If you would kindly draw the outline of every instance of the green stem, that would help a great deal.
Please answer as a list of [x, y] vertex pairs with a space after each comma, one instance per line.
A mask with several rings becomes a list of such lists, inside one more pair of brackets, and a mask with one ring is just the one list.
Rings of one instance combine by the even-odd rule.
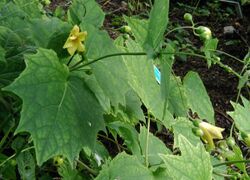
[[233, 175], [229, 175], [227, 174], [221, 173], [214, 171], [213, 170], [213, 174], [224, 177], [226, 177], [230, 178], [235, 177]]
[[250, 160], [237, 160], [235, 161], [228, 161], [220, 163], [213, 165], [213, 167], [217, 167], [225, 165], [235, 164], [242, 163], [250, 163]]
[[229, 57], [242, 63], [244, 63], [244, 61], [243, 61], [238, 58], [223, 51], [211, 49], [207, 49], [210, 51], [217, 52], [221, 54], [223, 54]]
[[75, 160], [79, 163], [78, 164], [82, 166], [82, 168], [86, 169], [86, 170], [95, 176], [99, 175], [98, 174], [98, 172], [91, 168], [86, 165], [86, 164], [79, 160]]
[[150, 126], [150, 117], [148, 117], [147, 130], [146, 142], [145, 157], [145, 164], [147, 168], [149, 166], [148, 155], [149, 141]]
[[0, 152], [1, 150], [1, 149], [7, 138], [13, 127], [12, 125], [5, 134], [0, 143]]
[[[122, 55], [129, 56], [144, 56], [148, 54], [144, 52], [124, 52], [122, 53], [116, 53], [103, 56], [88, 62], [84, 64], [80, 65], [83, 61], [83, 60], [78, 62], [70, 68], [70, 71], [73, 71], [81, 68], [92, 64], [99, 61], [110, 57], [119, 56], [124, 56]], [[205, 59], [207, 59], [207, 57], [203, 55], [191, 53], [185, 52], [175, 52], [171, 53], [161, 52], [161, 54], [167, 54], [184, 55], [193, 56]], [[228, 72], [232, 73], [239, 78], [241, 78], [241, 75], [236, 72], [226, 65], [225, 65], [219, 61], [216, 61], [217, 64], [221, 67], [228, 71]], [[215, 59], [211, 58], [209, 59], [213, 60]]]
[[171, 33], [178, 30], [183, 29], [193, 29], [193, 26], [183, 26], [181, 27], [177, 27], [169, 31], [168, 32], [165, 36], [166, 37]]
[[[0, 168], [1, 167], [6, 163], [17, 155], [17, 153], [16, 153], [12, 155], [5, 160], [0, 164]], [[21, 151], [21, 153], [24, 152], [29, 151], [29, 150], [34, 148], [34, 146], [32, 146], [27, 148], [26, 148]]]
[[83, 62], [83, 61], [84, 60], [80, 61], [74, 65], [70, 68], [70, 71], [73, 71], [80, 68], [90, 65], [94, 63], [103, 59], [116, 56], [129, 55], [135, 56], [140, 55], [146, 55], [146, 53], [144, 52], [134, 52], [130, 53], [126, 52], [127, 53], [116, 53], [103, 56], [88, 62], [82, 65], [79, 66], [77, 66]]

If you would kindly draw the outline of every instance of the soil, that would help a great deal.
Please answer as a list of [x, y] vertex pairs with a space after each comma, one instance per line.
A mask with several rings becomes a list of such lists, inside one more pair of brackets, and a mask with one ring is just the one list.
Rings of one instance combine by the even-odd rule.
[[[209, 27], [212, 31], [214, 36], [219, 39], [218, 49], [228, 53], [242, 60], [247, 53], [250, 42], [250, 16], [246, 16], [249, 14], [249, 6], [242, 6], [242, 9], [244, 17], [240, 20], [233, 6], [227, 3], [219, 4], [219, 8], [205, 2], [201, 1], [196, 10], [189, 8], [191, 7], [195, 7], [194, 1], [186, 2], [188, 1], [183, 0], [183, 5], [181, 0], [171, 1], [170, 8], [169, 18], [172, 24], [188, 25], [183, 21], [183, 14], [186, 12], [194, 13], [193, 17], [196, 23]], [[184, 77], [187, 72], [191, 70], [198, 72], [207, 90], [213, 105], [215, 112], [215, 119], [218, 126], [225, 128], [224, 135], [228, 135], [232, 124], [232, 120], [226, 113], [233, 110], [230, 101], [236, 101], [238, 90], [237, 91], [238, 79], [234, 75], [230, 74], [216, 65], [212, 65], [212, 67], [208, 69], [206, 62], [198, 58], [188, 57], [186, 61], [177, 60], [174, 66], [174, 71], [176, 75]], [[107, 14], [103, 28], [107, 29], [111, 37], [116, 38], [119, 33], [115, 29], [119, 27], [124, 23], [121, 19], [117, 18], [123, 15], [141, 14], [143, 15], [147, 14], [148, 7], [145, 0], [140, 1], [143, 7], [133, 11], [129, 8], [129, 4], [124, 1], [116, 0], [99, 0], [100, 5]], [[234, 60], [225, 56], [221, 56], [221, 61], [229, 66], [237, 72], [240, 73], [242, 66], [243, 65]], [[157, 134], [168, 146], [171, 146], [173, 139], [171, 133], [165, 131]], [[69, 5], [69, 2], [66, 3], [62, 0], [53, 0], [49, 9], [53, 10], [59, 5], [65, 8]], [[223, 33], [223, 28], [226, 26], [232, 26], [235, 28], [235, 32], [231, 35], [227, 36]], [[199, 47], [201, 46], [197, 37], [190, 35], [189, 40]], [[106, 142], [104, 143], [108, 149], [112, 151], [114, 144]], [[249, 99], [249, 94], [247, 89], [242, 90], [243, 95]], [[211, 13], [206, 16], [206, 8]], [[241, 149], [245, 150], [244, 145]]]

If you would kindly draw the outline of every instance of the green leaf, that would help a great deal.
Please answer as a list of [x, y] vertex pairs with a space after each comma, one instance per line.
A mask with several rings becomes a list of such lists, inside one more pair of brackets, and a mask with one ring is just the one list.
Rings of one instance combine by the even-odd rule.
[[210, 67], [212, 63], [212, 59], [215, 54], [214, 50], [216, 50], [217, 49], [218, 39], [216, 38], [212, 39], [210, 39], [206, 40], [204, 46], [202, 50], [205, 54], [208, 66], [209, 67]]
[[22, 179], [27, 180], [25, 179], [29, 180], [33, 180], [37, 179], [34, 177], [36, 177], [35, 170], [36, 165], [32, 155], [29, 151], [25, 151], [27, 152], [23, 152], [18, 155], [17, 160], [18, 170], [20, 174]]
[[[148, 156], [148, 160], [150, 165], [156, 165], [162, 163], [162, 160], [159, 154], [171, 154], [171, 152], [161, 140], [157, 137], [150, 133], [149, 134], [148, 143], [147, 140], [147, 130], [145, 127], [141, 127], [140, 130], [139, 138], [140, 144], [142, 151], [143, 157]], [[148, 154], [146, 154], [146, 150], [148, 144]]]
[[41, 18], [42, 16], [41, 8], [42, 6], [39, 2], [39, 0], [34, 0], [30, 1], [24, 0], [13, 0], [16, 5], [24, 12], [25, 12], [28, 17], [35, 18]]
[[174, 58], [173, 54], [175, 50], [174, 49], [169, 43], [166, 48], [164, 50], [165, 53], [171, 53], [169, 54], [163, 54], [160, 58], [161, 79], [161, 91], [163, 99], [167, 102], [165, 102], [168, 107], [169, 111], [176, 115], [177, 116], [186, 116], [187, 110], [188, 110], [187, 105], [184, 89], [181, 80], [177, 77], [178, 76], [172, 75], [172, 67], [174, 62]]
[[14, 53], [18, 51], [18, 50], [22, 44], [21, 38], [14, 32], [8, 28], [1, 26], [0, 27], [0, 45], [5, 51], [5, 57], [8, 58], [8, 57], [13, 55]]
[[[111, 57], [103, 59], [97, 62], [90, 65], [93, 69], [93, 73], [95, 76], [97, 81], [107, 97], [110, 99], [113, 106], [118, 106], [119, 103], [125, 106], [125, 94], [130, 88], [128, 84], [127, 73], [128, 75], [127, 69], [125, 65], [121, 56], [114, 56], [116, 57]], [[85, 24], [83, 23], [80, 25], [82, 30], [87, 30], [88, 34], [85, 45], [87, 50], [86, 55], [88, 59], [92, 60], [103, 56], [119, 52], [117, 48], [114, 46], [113, 42], [105, 31], [101, 31], [91, 25]]]
[[0, 72], [4, 70], [6, 66], [5, 51], [6, 50], [2, 48], [0, 44]]
[[174, 138], [174, 148], [179, 147], [180, 145], [179, 138], [177, 138], [181, 135], [187, 138], [192, 145], [197, 145], [200, 141], [200, 140], [197, 136], [196, 137], [192, 131], [193, 126], [192, 122], [189, 119], [182, 117], [178, 118], [177, 118], [175, 123], [173, 123], [172, 128], [173, 128]]
[[180, 77], [173, 75], [170, 76], [169, 89], [168, 106], [169, 111], [177, 116], [180, 116], [185, 117], [189, 108], [188, 107], [187, 101], [187, 97], [184, 86], [183, 85], [181, 81]]
[[85, 81], [90, 89], [93, 91], [100, 104], [103, 108], [104, 110], [107, 114], [110, 113], [111, 109], [110, 100], [105, 94], [99, 85], [99, 84], [96, 79], [94, 75], [92, 74], [90, 75], [86, 77], [85, 76]]
[[184, 81], [183, 81], [186, 92], [188, 102], [188, 106], [190, 107], [194, 114], [195, 111], [201, 119], [205, 119], [209, 122], [213, 124], [214, 124], [214, 112], [212, 104], [204, 86], [202, 81], [199, 76], [198, 73], [193, 72], [189, 72], [184, 78]]
[[0, 9], [0, 15], [1, 13], [0, 20], [0, 26], [4, 26], [9, 28], [19, 35], [23, 39], [25, 39], [25, 41], [28, 41], [29, 33], [28, 24], [29, 26], [29, 18], [27, 14], [19, 7], [12, 2], [8, 2], [4, 7]]
[[0, 69], [0, 88], [1, 88], [11, 83], [20, 73], [23, 69], [24, 67], [23, 58], [23, 54], [29, 51], [24, 49], [22, 44], [21, 39], [17, 34], [8, 28], [1, 26], [0, 27], [0, 47], [2, 47], [4, 52], [5, 53], [3, 59], [4, 57], [5, 64], [3, 65], [5, 66]]
[[124, 17], [125, 21], [129, 24], [127, 25], [130, 26], [132, 30], [132, 32], [135, 38], [135, 41], [139, 43], [142, 47], [146, 39], [147, 35], [148, 24], [148, 20], [137, 19], [132, 17], [128, 17], [126, 16]]
[[[63, 44], [65, 43], [70, 32], [70, 27], [71, 26], [64, 22], [59, 19], [54, 17], [54, 18], [39, 19], [35, 19], [31, 20], [29, 27], [30, 31], [30, 37], [32, 40], [36, 45], [38, 47], [46, 48], [51, 39], [52, 35], [56, 33], [61, 31], [68, 32], [66, 37], [62, 40], [63, 42], [63, 43], [60, 47], [62, 50], [63, 48]], [[56, 45], [59, 46], [58, 42]]]
[[153, 2], [155, 3], [154, 4], [150, 13], [149, 23], [148, 28], [148, 32], [146, 40], [144, 46], [147, 51], [149, 51], [148, 53], [152, 53], [150, 51], [154, 51], [160, 47], [161, 43], [163, 40], [163, 36], [165, 32], [168, 23], [169, 5], [169, 0], [157, 0]]
[[67, 67], [61, 64], [55, 53], [51, 50], [42, 49], [38, 49], [38, 54], [27, 56], [25, 61], [27, 67], [15, 81], [9, 86], [4, 89], [7, 90], [12, 91], [22, 98], [23, 104], [20, 122], [16, 131], [16, 133], [25, 131], [30, 133], [34, 142], [38, 165], [41, 165], [43, 162], [56, 155], [62, 155], [70, 160], [71, 165], [83, 146], [93, 147], [97, 133], [103, 126], [102, 109], [97, 100], [81, 78], [71, 75]]
[[80, 176], [80, 173], [76, 170], [78, 169], [72, 169], [72, 168], [68, 162], [67, 161], [61, 165], [58, 169], [58, 172], [59, 174], [62, 178], [62, 180], [84, 180], [84, 178]]
[[[165, 108], [164, 107], [164, 100], [161, 95], [161, 91], [159, 85], [155, 79], [153, 68], [153, 63], [150, 59], [149, 61], [146, 56], [123, 56], [125, 64], [126, 64], [128, 70], [129, 78], [129, 83], [130, 85], [138, 95], [141, 99], [142, 101], [148, 109], [148, 111], [164, 123], [165, 126], [168, 127], [173, 118], [169, 111]], [[142, 48], [136, 43], [131, 40], [127, 42], [127, 51], [130, 52], [141, 52]]]
[[226, 113], [228, 114], [232, 117], [234, 121], [236, 126], [239, 130], [244, 132], [248, 134], [250, 133], [249, 119], [250, 113], [250, 101], [245, 98], [242, 95], [241, 97], [243, 104], [243, 106], [238, 103], [231, 102], [232, 105], [234, 109], [234, 111], [228, 112]]
[[139, 144], [138, 134], [136, 130], [130, 125], [126, 124], [122, 122], [117, 121], [115, 122], [109, 123], [108, 126], [116, 131], [119, 135], [121, 137], [124, 139], [126, 145], [131, 152], [135, 155], [139, 156], [141, 151]]
[[71, 6], [68, 11], [68, 17], [69, 21], [73, 24], [79, 24], [82, 22], [87, 23], [85, 24], [90, 24], [98, 28], [99, 26], [100, 28], [103, 24], [104, 19], [105, 15], [104, 13], [95, 0], [74, 0], [72, 5]]
[[202, 144], [200, 144], [196, 147], [191, 144], [184, 136], [180, 135], [179, 138], [179, 143], [181, 152], [181, 156], [175, 155], [160, 155], [164, 161], [168, 172], [170, 176], [174, 179], [184, 179], [190, 180], [188, 179], [197, 180], [211, 180], [212, 178], [212, 167], [209, 153], [206, 152], [205, 149]]
[[109, 164], [105, 164], [102, 169], [100, 173], [97, 177], [96, 180], [108, 180], [112, 179], [131, 180], [153, 180], [153, 176], [151, 172], [143, 165], [140, 163], [138, 159], [134, 156], [128, 155], [124, 153], [119, 153]]

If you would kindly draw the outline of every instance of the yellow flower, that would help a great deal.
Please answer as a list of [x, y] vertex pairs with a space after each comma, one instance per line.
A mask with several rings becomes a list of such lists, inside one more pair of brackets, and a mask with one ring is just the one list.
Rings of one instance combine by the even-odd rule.
[[63, 47], [63, 48], [67, 48], [67, 50], [71, 56], [74, 55], [75, 51], [82, 52], [86, 51], [85, 50], [85, 47], [83, 43], [81, 42], [85, 41], [87, 34], [87, 32], [86, 31], [82, 32], [80, 32], [80, 29], [76, 24], [71, 31], [69, 36]]
[[215, 147], [213, 141], [213, 139], [223, 139], [222, 133], [221, 132], [225, 130], [222, 128], [220, 128], [205, 122], [201, 122], [200, 124], [199, 122], [199, 127], [203, 132], [204, 133], [202, 137], [201, 137], [204, 142], [209, 144], [210, 147], [213, 148]]

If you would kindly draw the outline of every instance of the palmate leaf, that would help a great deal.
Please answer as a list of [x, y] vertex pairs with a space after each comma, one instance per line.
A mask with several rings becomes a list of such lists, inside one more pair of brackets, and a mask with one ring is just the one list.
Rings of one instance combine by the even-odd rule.
[[102, 169], [99, 175], [96, 179], [97, 180], [112, 180], [116, 179], [123, 180], [154, 180], [153, 175], [148, 168], [145, 167], [136, 157], [136, 156], [127, 155], [126, 153], [121, 153], [118, 155], [108, 164], [105, 164]]
[[90, 24], [96, 27], [101, 27], [103, 24], [104, 19], [105, 15], [101, 8], [99, 7], [98, 3], [94, 0], [74, 0], [73, 3], [69, 9], [68, 13], [68, 17], [69, 21], [73, 24], [79, 24], [82, 22], [87, 23], [85, 24]]
[[191, 180], [211, 180], [212, 178], [212, 167], [210, 159], [210, 155], [206, 151], [202, 144], [200, 144], [196, 147], [191, 144], [184, 136], [180, 135], [179, 138], [179, 145], [181, 152], [181, 156], [173, 155], [160, 155], [164, 161], [169, 175], [170, 176], [174, 179]]
[[[127, 79], [128, 74], [127, 69], [125, 65], [121, 56], [114, 56], [116, 57], [111, 57], [103, 59], [97, 62], [90, 65], [93, 70], [96, 79], [106, 96], [110, 99], [113, 106], [120, 104], [125, 106], [125, 95], [127, 91], [131, 89], [128, 84], [128, 77]], [[97, 58], [119, 52], [119, 50], [114, 46], [113, 42], [105, 31], [101, 31], [93, 26], [89, 24], [82, 23], [80, 26], [82, 31], [87, 31], [88, 34], [85, 45], [87, 50], [86, 55], [90, 61]]]
[[243, 103], [243, 107], [241, 104], [232, 102], [231, 103], [234, 108], [234, 111], [231, 112], [227, 112], [233, 119], [237, 128], [241, 131], [242, 131], [248, 134], [250, 133], [249, 117], [250, 115], [250, 101], [248, 100], [242, 96], [241, 98]]
[[69, 159], [72, 165], [73, 160], [77, 157], [79, 152], [83, 146], [93, 146], [96, 138], [97, 131], [103, 127], [102, 109], [97, 100], [81, 78], [72, 75], [66, 66], [61, 64], [55, 53], [51, 50], [42, 49], [38, 49], [38, 54], [27, 56], [25, 61], [27, 67], [13, 83], [4, 89], [13, 92], [22, 98], [23, 104], [20, 122], [18, 127], [16, 133], [25, 131], [30, 133], [33, 139], [35, 147], [37, 161], [39, 165], [51, 157], [57, 155], [62, 155]]

